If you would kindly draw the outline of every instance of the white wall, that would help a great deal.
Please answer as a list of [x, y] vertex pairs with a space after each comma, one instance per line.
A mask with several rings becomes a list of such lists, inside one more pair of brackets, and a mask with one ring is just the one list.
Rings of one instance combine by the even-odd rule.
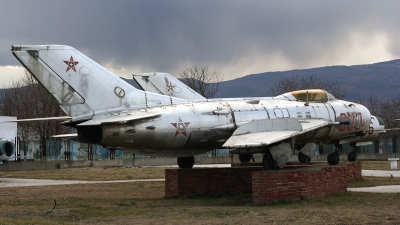
[[[10, 140], [15, 144], [15, 137], [17, 137], [17, 123], [15, 122], [9, 122], [5, 123], [0, 123], [0, 138], [2, 138]], [[14, 120], [18, 119], [16, 117], [0, 116], [0, 122]]]

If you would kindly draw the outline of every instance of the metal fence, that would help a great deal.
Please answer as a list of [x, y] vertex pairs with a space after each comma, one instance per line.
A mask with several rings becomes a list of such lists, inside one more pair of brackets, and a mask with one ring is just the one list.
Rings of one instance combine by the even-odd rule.
[[[67, 159], [72, 161], [79, 160], [85, 160], [89, 159], [88, 150], [88, 145], [73, 141], [50, 140], [46, 142], [47, 147], [46, 154], [42, 154], [39, 142], [35, 141], [28, 142], [27, 144], [20, 143], [16, 156], [25, 161], [42, 161], [44, 156], [45, 161], [62, 161]], [[124, 163], [128, 163], [132, 162], [133, 158], [150, 157], [142, 154], [135, 154], [121, 150], [115, 150], [113, 155], [108, 149], [98, 145], [93, 145], [93, 160], [115, 158], [122, 158]], [[395, 153], [399, 152], [400, 140], [399, 138], [395, 139], [389, 138], [381, 138], [379, 144], [379, 153]], [[217, 149], [203, 154], [201, 155], [205, 157], [222, 156], [227, 156], [230, 154], [228, 149]], [[375, 144], [370, 144], [372, 145], [361, 146], [360, 153], [375, 153]], [[327, 154], [335, 150], [335, 145], [323, 145], [323, 154]], [[343, 144], [343, 153], [350, 153], [354, 149], [348, 144]], [[319, 155], [321, 146], [316, 147], [315, 154]], [[398, 143], [392, 143], [394, 139]]]

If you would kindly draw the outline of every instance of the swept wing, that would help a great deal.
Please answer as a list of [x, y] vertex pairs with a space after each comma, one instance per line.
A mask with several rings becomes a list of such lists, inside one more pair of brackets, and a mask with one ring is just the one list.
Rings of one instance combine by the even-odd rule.
[[253, 121], [243, 125], [236, 129], [232, 136], [226, 141], [223, 147], [232, 148], [252, 148], [265, 146], [273, 144], [317, 129], [331, 124], [325, 120], [313, 120], [301, 121], [289, 118], [279, 118], [277, 119], [269, 119], [259, 120]]

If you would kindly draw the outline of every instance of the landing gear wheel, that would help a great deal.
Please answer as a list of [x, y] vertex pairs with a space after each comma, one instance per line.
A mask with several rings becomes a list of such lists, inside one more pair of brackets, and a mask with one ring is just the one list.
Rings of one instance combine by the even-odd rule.
[[353, 162], [356, 161], [356, 153], [355, 152], [351, 152], [347, 154], [349, 155], [347, 157], [349, 162]]
[[339, 159], [339, 154], [335, 153], [337, 152], [333, 152], [329, 154], [327, 160], [329, 165], [338, 165], [340, 158]]
[[192, 168], [194, 164], [194, 156], [191, 156], [187, 157], [178, 157], [177, 159], [177, 163], [180, 168]]
[[264, 170], [277, 170], [279, 169], [277, 165], [277, 164], [272, 156], [271, 152], [268, 150], [263, 157], [262, 162], [262, 163]]
[[250, 162], [250, 161], [252, 157], [252, 155], [250, 154], [239, 154], [239, 158], [240, 162], [243, 162], [241, 163], [246, 162]]
[[353, 151], [349, 153], [347, 157], [349, 162], [353, 162], [356, 161], [357, 153], [359, 153], [361, 148], [359, 147], [361, 146], [355, 146], [355, 143], [353, 146]]
[[298, 159], [300, 163], [310, 163], [311, 159], [311, 158], [301, 152], [299, 152], [298, 155]]

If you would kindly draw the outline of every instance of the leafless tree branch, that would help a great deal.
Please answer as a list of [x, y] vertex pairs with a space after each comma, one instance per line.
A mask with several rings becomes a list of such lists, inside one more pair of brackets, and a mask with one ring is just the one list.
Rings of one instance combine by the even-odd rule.
[[195, 91], [202, 95], [204, 97], [208, 99], [214, 97], [219, 90], [219, 83], [223, 81], [223, 76], [215, 72], [216, 71], [211, 72], [208, 66], [200, 66], [194, 65], [189, 67], [185, 67], [179, 74], [180, 76], [180, 80]]

